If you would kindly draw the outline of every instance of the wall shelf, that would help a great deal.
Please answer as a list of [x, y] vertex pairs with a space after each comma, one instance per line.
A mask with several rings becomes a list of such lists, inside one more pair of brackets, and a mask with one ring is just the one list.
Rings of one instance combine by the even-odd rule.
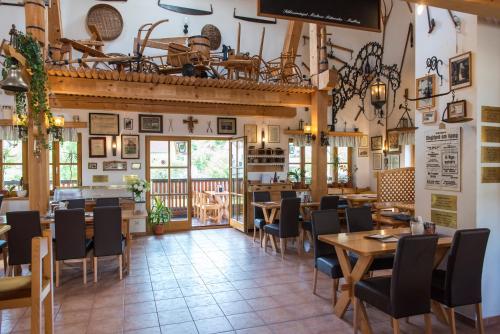
[[[331, 131], [327, 132], [328, 136], [333, 137], [361, 137], [365, 135], [364, 133], [360, 132], [344, 132], [338, 131], [332, 132], [334, 131]], [[286, 129], [288, 130], [284, 130], [284, 134], [291, 135], [304, 135], [304, 131], [302, 130], [292, 130]]]
[[257, 163], [253, 164], [247, 164], [247, 171], [250, 172], [283, 172], [284, 168], [284, 164], [274, 164]]
[[[65, 122], [64, 127], [65, 128], [87, 128], [87, 122]], [[0, 126], [13, 126], [13, 120], [11, 119], [0, 119]]]
[[417, 127], [404, 127], [402, 128], [398, 128], [388, 129], [387, 132], [414, 132], [419, 128]]

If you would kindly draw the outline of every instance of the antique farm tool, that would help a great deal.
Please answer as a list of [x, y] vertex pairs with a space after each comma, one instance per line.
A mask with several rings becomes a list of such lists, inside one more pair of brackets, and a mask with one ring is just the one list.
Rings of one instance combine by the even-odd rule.
[[162, 5], [161, 0], [158, 0], [158, 6], [164, 9], [175, 12], [188, 15], [209, 15], [213, 14], [213, 8], [211, 4], [210, 6], [210, 11], [207, 11], [178, 6], [163, 4]]
[[242, 20], [255, 23], [268, 24], [275, 24], [277, 23], [277, 19], [276, 18], [273, 20], [268, 20], [257, 18], [248, 17], [240, 16], [236, 15], [236, 8], [234, 8], [233, 17], [236, 19]]
[[428, 32], [430, 35], [433, 31], [435, 27], [435, 20], [432, 18], [431, 17], [429, 6], [426, 6], [427, 16], [428, 20], [428, 24], [429, 28]]

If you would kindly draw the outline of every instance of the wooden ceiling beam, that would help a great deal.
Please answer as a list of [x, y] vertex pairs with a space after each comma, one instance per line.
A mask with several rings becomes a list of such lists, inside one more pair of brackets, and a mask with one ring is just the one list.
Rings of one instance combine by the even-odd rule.
[[299, 43], [302, 35], [303, 21], [288, 21], [288, 27], [287, 32], [285, 38], [283, 49], [283, 53], [288, 53], [293, 51], [296, 55], [298, 49]]
[[50, 99], [50, 104], [52, 108], [59, 109], [73, 109], [96, 110], [136, 112], [151, 113], [179, 114], [196, 115], [240, 116], [264, 116], [269, 117], [292, 118], [296, 116], [296, 108], [267, 106], [251, 106], [220, 104], [207, 104], [197, 103], [175, 102], [136, 100], [127, 100], [116, 98], [102, 98], [75, 96], [53, 95]]
[[404, 1], [426, 5], [434, 7], [442, 8], [467, 13], [474, 14], [479, 16], [500, 18], [500, 0], [401, 0]]
[[108, 80], [100, 80], [64, 77], [49, 76], [49, 92], [56, 95], [67, 95], [114, 98], [121, 99], [126, 101], [135, 99], [142, 100], [168, 101], [240, 105], [293, 107], [309, 106], [311, 102], [311, 94], [303, 93], [294, 93], [274, 91], [266, 91], [220, 88], [188, 86], [161, 84]]

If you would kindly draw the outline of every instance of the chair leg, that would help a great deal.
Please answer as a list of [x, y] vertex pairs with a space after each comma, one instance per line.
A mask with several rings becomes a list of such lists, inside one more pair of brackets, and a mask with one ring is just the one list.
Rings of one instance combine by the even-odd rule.
[[456, 325], [454, 308], [448, 308], [447, 310], [449, 322], [450, 328], [450, 330], [452, 334], [456, 334]]
[[123, 256], [121, 255], [118, 256], [119, 270], [119, 279], [122, 280], [123, 276]]
[[297, 252], [298, 256], [301, 256], [302, 251], [303, 247], [302, 243], [300, 241], [300, 237], [297, 237], [296, 240], [296, 244]]
[[94, 283], [97, 283], [97, 274], [98, 258], [94, 256], [93, 258], [93, 262], [94, 276]]
[[83, 268], [83, 284], [86, 285], [87, 283], [87, 258], [84, 258], [82, 261], [83, 266], [82, 270]]
[[253, 242], [255, 242], [256, 236], [257, 227], [254, 225], [253, 234]]
[[4, 271], [4, 275], [7, 275], [8, 261], [8, 252], [6, 247], [5, 249], [3, 249], [2, 253], [3, 257]]
[[484, 334], [484, 326], [482, 314], [482, 305], [483, 304], [479, 303], [475, 305], [476, 311], [477, 325], [478, 331], [480, 334]]
[[431, 334], [432, 332], [432, 320], [431, 315], [432, 314], [428, 313], [424, 315], [425, 329], [425, 334]]
[[313, 294], [316, 294], [317, 286], [318, 271], [317, 268], [314, 268], [313, 275]]
[[53, 301], [53, 290], [52, 287], [49, 293], [48, 293], [43, 302], [44, 306], [44, 313], [45, 333], [48, 334], [53, 334], [54, 332], [54, 321], [53, 306], [54, 308]]
[[265, 233], [264, 232], [263, 241], [261, 244], [263, 243], [264, 251], [267, 252], [267, 243], [268, 235]]
[[358, 310], [359, 308], [358, 317], [358, 322], [360, 322], [362, 332], [365, 333], [373, 333], [368, 317], [365, 306], [363, 302], [363, 301], [358, 299]]
[[262, 246], [262, 239], [263, 237], [262, 232], [263, 234], [262, 229], [259, 229], [259, 241], [261, 248]]
[[393, 334], [400, 334], [400, 330], [399, 323], [398, 319], [392, 318], [392, 323], [391, 323], [393, 330]]
[[334, 308], [337, 302], [337, 294], [339, 283], [339, 279], [337, 278], [338, 279], [333, 279], [332, 294], [332, 305]]
[[284, 254], [286, 250], [285, 241], [285, 239], [281, 238], [280, 239], [280, 251], [282, 260], [284, 260]]
[[56, 261], [55, 264], [56, 280], [56, 284], [55, 282], [56, 287], [59, 287], [60, 281], [59, 282], [60, 278], [60, 261]]
[[34, 334], [39, 334], [41, 333], [42, 325], [42, 307], [41, 300], [32, 299], [31, 306], [31, 333]]
[[353, 324], [354, 334], [357, 334], [359, 326], [359, 319], [360, 309], [359, 305], [361, 302], [358, 298], [354, 298], [354, 303], [353, 307], [354, 311]]

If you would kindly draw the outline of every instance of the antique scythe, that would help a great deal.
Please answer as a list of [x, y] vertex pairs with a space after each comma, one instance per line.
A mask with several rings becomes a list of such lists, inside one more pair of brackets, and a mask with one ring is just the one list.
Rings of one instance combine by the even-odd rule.
[[237, 19], [255, 23], [270, 24], [275, 24], [277, 23], [277, 19], [275, 17], [274, 21], [272, 20], [267, 20], [258, 18], [254, 18], [241, 16], [237, 16], [236, 13], [236, 8], [234, 8], [233, 17]]
[[213, 14], [213, 8], [211, 4], [210, 6], [210, 11], [207, 11], [189, 8], [171, 5], [163, 4], [162, 5], [161, 0], [158, 0], [158, 6], [164, 9], [175, 12], [188, 15], [209, 15]]

